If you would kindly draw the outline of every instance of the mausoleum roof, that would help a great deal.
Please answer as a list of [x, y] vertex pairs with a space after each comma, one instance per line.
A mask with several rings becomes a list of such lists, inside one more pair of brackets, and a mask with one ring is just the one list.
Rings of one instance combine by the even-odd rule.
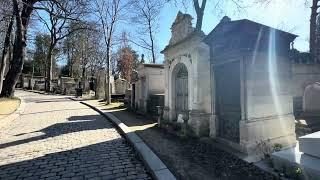
[[164, 64], [149, 64], [145, 63], [144, 65], [143, 63], [144, 67], [158, 68], [164, 68]]
[[287, 32], [274, 28], [246, 19], [241, 19], [243, 20], [227, 21], [222, 21], [208, 34], [204, 40], [207, 44], [209, 44], [214, 43], [211, 41], [217, 38], [222, 38], [229, 35], [234, 34], [239, 34], [243, 33], [252, 34], [258, 34], [263, 30], [265, 31], [263, 32], [268, 32], [275, 31], [276, 34], [286, 39], [291, 42], [297, 37], [297, 35]]

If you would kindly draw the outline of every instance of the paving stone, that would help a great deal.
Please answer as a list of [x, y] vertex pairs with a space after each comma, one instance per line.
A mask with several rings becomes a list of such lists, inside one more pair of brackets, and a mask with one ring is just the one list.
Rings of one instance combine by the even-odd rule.
[[128, 179], [135, 177], [138, 174], [145, 174], [140, 177], [149, 177], [141, 160], [137, 159], [134, 150], [127, 142], [117, 131], [113, 125], [101, 115], [86, 106], [71, 100], [64, 96], [44, 95], [21, 91], [17, 91], [16, 95], [23, 97], [26, 104], [25, 110], [20, 117], [4, 128], [0, 132], [0, 179], [8, 180], [11, 179], [113, 179], [117, 178]]

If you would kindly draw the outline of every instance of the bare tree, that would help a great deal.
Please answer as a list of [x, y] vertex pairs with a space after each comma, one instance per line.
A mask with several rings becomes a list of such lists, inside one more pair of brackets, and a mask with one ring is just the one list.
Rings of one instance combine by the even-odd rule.
[[207, 0], [202, 0], [201, 6], [200, 7], [199, 0], [193, 0], [194, 8], [196, 12], [197, 16], [196, 27], [197, 30], [201, 30], [202, 26], [204, 12], [206, 5]]
[[14, 88], [21, 73], [23, 66], [25, 56], [26, 52], [26, 40], [27, 30], [30, 18], [31, 15], [33, 11], [33, 7], [36, 2], [35, 0], [25, 0], [22, 2], [16, 0], [12, 0], [13, 12], [15, 19], [15, 28], [16, 26], [15, 35], [15, 39], [13, 47], [13, 55], [10, 68], [6, 76], [6, 78], [3, 84], [2, 93], [1, 91], [1, 96], [9, 97], [13, 96]]
[[[152, 62], [154, 63], [156, 62], [155, 45], [155, 34], [158, 29], [158, 23], [160, 12], [164, 4], [164, 1], [160, 0], [136, 0], [134, 4], [136, 14], [134, 18], [134, 21], [142, 28], [139, 28], [139, 32], [143, 37], [139, 39], [141, 40], [140, 47], [142, 47], [147, 50], [151, 51], [152, 58]], [[145, 37], [147, 37], [147, 41]]]
[[[197, 30], [201, 30], [202, 28], [203, 18], [205, 10], [207, 4], [207, 0], [192, 0], [193, 6], [197, 16], [196, 17], [196, 28]], [[211, 0], [211, 4], [212, 2], [214, 5], [215, 10], [224, 11], [224, 9], [223, 5], [228, 2], [232, 2], [235, 6], [238, 12], [239, 10], [239, 12], [244, 8], [243, 4], [243, 0], [227, 0], [223, 1], [219, 0]], [[167, 0], [167, 2], [174, 2], [175, 4], [179, 4], [178, 2], [182, 3], [182, 4], [185, 9], [191, 1], [185, 0]]]
[[[47, 12], [49, 16], [49, 20], [45, 19], [40, 15], [38, 16], [41, 21], [45, 25], [49, 32], [50, 36], [50, 45], [48, 50], [46, 59], [48, 63], [47, 69], [46, 86], [46, 91], [51, 91], [51, 81], [53, 77], [53, 73], [54, 51], [57, 50], [57, 44], [62, 40], [76, 31], [84, 28], [80, 22], [77, 27], [77, 23], [82, 15], [82, 11], [81, 4], [76, 1], [69, 1], [65, 0], [59, 2], [59, 4], [53, 1], [42, 2], [43, 9]], [[69, 28], [70, 24], [74, 24], [73, 28]]]
[[317, 17], [319, 14], [318, 9], [319, 11], [320, 6], [319, 1], [320, 3], [320, 0], [312, 0], [311, 12], [310, 21], [310, 36], [309, 43], [310, 53], [314, 59], [314, 61], [316, 61], [320, 60], [318, 56], [320, 56], [320, 52], [316, 52], [318, 51], [318, 47], [320, 44], [320, 39], [317, 38]]
[[105, 86], [105, 99], [107, 104], [111, 103], [110, 78], [110, 71], [111, 51], [112, 49], [114, 44], [115, 36], [116, 25], [119, 21], [121, 17], [124, 10], [129, 6], [131, 2], [130, 1], [118, 0], [94, 0], [93, 7], [93, 11], [97, 13], [94, 14], [98, 17], [100, 26], [101, 26], [103, 34], [105, 46], [106, 46], [106, 64], [107, 78]]
[[[31, 16], [35, 9], [41, 9], [46, 11], [51, 14], [55, 14], [47, 9], [41, 5], [49, 0], [12, 0], [12, 9], [13, 9], [12, 13], [15, 19], [15, 39], [13, 44], [12, 53], [12, 59], [10, 62], [10, 68], [7, 74], [6, 73], [6, 78], [3, 84], [2, 92], [0, 96], [10, 97], [13, 96], [15, 86], [20, 75], [23, 67], [24, 61], [26, 54], [27, 36], [27, 32], [30, 21]], [[49, 1], [58, 5], [61, 10], [65, 10], [61, 5], [62, 1], [51, 0]], [[73, 0], [81, 3], [85, 0]], [[40, 6], [36, 6], [37, 3]]]

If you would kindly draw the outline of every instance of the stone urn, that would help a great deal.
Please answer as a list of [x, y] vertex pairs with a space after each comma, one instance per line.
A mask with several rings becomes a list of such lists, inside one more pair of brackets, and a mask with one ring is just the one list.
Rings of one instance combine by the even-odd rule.
[[185, 124], [187, 124], [188, 120], [189, 120], [189, 116], [190, 110], [186, 110], [184, 111], [183, 111], [182, 115], [182, 119], [183, 119]]
[[190, 110], [185, 110], [184, 112], [183, 110], [182, 117], [183, 121], [184, 119], [184, 123], [182, 125], [181, 132], [182, 130], [182, 135], [185, 136], [187, 135], [187, 131], [189, 116]]

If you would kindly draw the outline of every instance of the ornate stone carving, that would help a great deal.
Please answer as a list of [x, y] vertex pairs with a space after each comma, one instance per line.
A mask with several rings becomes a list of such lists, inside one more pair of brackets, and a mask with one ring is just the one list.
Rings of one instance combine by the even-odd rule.
[[192, 16], [188, 14], [184, 14], [179, 11], [175, 20], [173, 24], [172, 23], [171, 32], [172, 33], [171, 38], [169, 44], [171, 45], [175, 44], [180, 41], [187, 37], [189, 35], [194, 31], [194, 28], [192, 26]]

